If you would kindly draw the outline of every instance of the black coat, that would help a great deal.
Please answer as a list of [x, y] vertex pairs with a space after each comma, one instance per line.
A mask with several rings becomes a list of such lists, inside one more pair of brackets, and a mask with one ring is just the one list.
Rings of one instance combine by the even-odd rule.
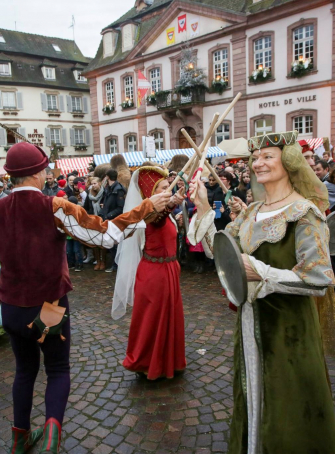
[[99, 215], [105, 220], [111, 220], [118, 216], [122, 214], [125, 201], [125, 197], [126, 191], [124, 187], [120, 183], [116, 181], [112, 186], [107, 186], [105, 189], [104, 194], [101, 200], [101, 204], [103, 204], [103, 208], [100, 210]]
[[46, 183], [42, 191], [43, 194], [47, 196], [56, 196], [59, 190], [58, 184], [56, 183], [55, 182], [51, 188], [47, 183]]
[[208, 201], [211, 207], [213, 207], [214, 200], [215, 201], [222, 201], [224, 198], [223, 192], [221, 188], [218, 183], [212, 186], [209, 185], [209, 183], [205, 183], [205, 186], [207, 190]]

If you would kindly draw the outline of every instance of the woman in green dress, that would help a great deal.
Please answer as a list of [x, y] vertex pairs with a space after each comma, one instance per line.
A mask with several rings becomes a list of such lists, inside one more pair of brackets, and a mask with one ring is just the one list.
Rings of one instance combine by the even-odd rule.
[[[238, 310], [234, 356], [234, 412], [231, 427], [230, 454], [335, 454], [335, 421], [333, 404], [325, 365], [319, 321], [314, 296], [323, 295], [329, 285], [335, 284], [328, 250], [329, 236], [324, 214], [328, 204], [327, 191], [303, 158], [300, 145], [296, 142], [297, 132], [270, 134], [250, 139], [252, 188], [256, 202], [246, 207], [235, 198], [233, 205], [233, 210], [241, 212], [226, 228], [240, 246], [248, 280], [248, 299]], [[195, 202], [198, 209], [197, 217], [193, 217], [188, 236], [192, 244], [201, 241], [208, 256], [213, 256], [213, 238], [216, 231], [213, 221], [214, 215], [207, 202], [207, 198], [202, 183], [198, 183], [198, 190]], [[302, 288], [307, 283], [310, 288]]]

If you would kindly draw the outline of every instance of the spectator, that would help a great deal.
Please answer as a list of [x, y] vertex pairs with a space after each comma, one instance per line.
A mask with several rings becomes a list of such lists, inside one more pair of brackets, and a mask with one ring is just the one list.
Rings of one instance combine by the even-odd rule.
[[[101, 203], [101, 209], [99, 215], [105, 220], [111, 220], [118, 216], [118, 215], [122, 214], [125, 201], [125, 197], [126, 191], [124, 188], [117, 180], [118, 175], [116, 170], [111, 169], [107, 171], [106, 177], [107, 183]], [[114, 262], [117, 246], [114, 246], [112, 250], [111, 250], [113, 261]], [[115, 262], [113, 266], [105, 270], [107, 272], [111, 272], [116, 270]], [[100, 262], [100, 270], [104, 267]]]
[[305, 140], [300, 140], [298, 142], [302, 148], [302, 152], [304, 157], [309, 165], [312, 169], [315, 164], [315, 162], [313, 154], [313, 150]]
[[246, 166], [245, 162], [241, 159], [242, 160], [239, 160], [237, 164], [240, 169], [241, 170], [243, 171], [246, 167]]
[[246, 169], [242, 171], [242, 172], [240, 184], [239, 183], [238, 189], [244, 196], [246, 199], [246, 194], [248, 189], [250, 189], [250, 176], [249, 172], [246, 171]]
[[62, 179], [58, 180], [58, 185], [61, 190], [65, 191], [65, 189], [67, 185], [66, 179]]
[[231, 174], [233, 178], [231, 182], [231, 188], [237, 188], [239, 185], [239, 181], [238, 177], [234, 171], [234, 168], [231, 166], [227, 166], [224, 170], [227, 172], [231, 173]]
[[69, 197], [73, 196], [74, 195], [73, 188], [73, 182], [75, 178], [75, 176], [71, 173], [70, 175], [69, 173], [67, 180], [67, 184], [64, 189], [68, 196]]
[[325, 151], [323, 154], [323, 160], [327, 161], [330, 167], [330, 168], [334, 166], [335, 163], [331, 155], [331, 152], [329, 151]]
[[46, 182], [44, 187], [42, 191], [43, 194], [47, 196], [56, 196], [56, 195], [59, 190], [58, 184], [56, 183], [55, 178], [53, 172], [49, 170], [46, 174]]
[[11, 193], [10, 189], [9, 189], [7, 180], [2, 178], [0, 178], [0, 182], [4, 183], [3, 184], [3, 192], [8, 195], [12, 194]]
[[85, 190], [85, 186], [84, 179], [79, 177], [76, 177], [73, 181], [73, 196], [77, 198], [79, 206], [83, 206], [87, 196], [87, 194]]
[[323, 182], [327, 181], [329, 177], [329, 166], [328, 162], [324, 160], [321, 160], [315, 165], [314, 170], [314, 171], [318, 178]]
[[68, 200], [68, 197], [66, 193], [64, 192], [66, 191], [60, 190], [59, 190], [56, 195], [56, 197], [60, 197], [66, 199], [64, 200]]
[[0, 199], [4, 198], [8, 196], [4, 191], [4, 184], [1, 180], [0, 183]]
[[[67, 255], [68, 265], [69, 269], [73, 269], [77, 272], [81, 272], [83, 268], [83, 264], [82, 247], [80, 242], [76, 240], [69, 236], [67, 238], [67, 247], [66, 245]], [[72, 196], [67, 200], [74, 204], [78, 204], [77, 197]]]
[[169, 184], [171, 184], [173, 182], [177, 175], [177, 172], [176, 172], [172, 170], [172, 171], [169, 172], [168, 179]]
[[328, 192], [329, 204], [330, 204], [329, 208], [332, 213], [335, 209], [335, 167], [333, 167], [330, 172], [329, 175], [328, 181], [325, 181], [325, 184], [327, 188]]
[[216, 172], [221, 172], [219, 171], [224, 170], [224, 164], [221, 162], [220, 162], [216, 164], [215, 168]]
[[212, 174], [210, 174], [208, 178], [208, 183], [204, 183], [207, 190], [208, 201], [211, 207], [213, 207], [214, 203], [215, 200], [219, 201], [220, 200], [221, 201], [223, 197], [223, 193], [221, 188], [214, 178]]
[[253, 194], [251, 189], [248, 189], [246, 193], [246, 199], [247, 205], [249, 205], [254, 202]]

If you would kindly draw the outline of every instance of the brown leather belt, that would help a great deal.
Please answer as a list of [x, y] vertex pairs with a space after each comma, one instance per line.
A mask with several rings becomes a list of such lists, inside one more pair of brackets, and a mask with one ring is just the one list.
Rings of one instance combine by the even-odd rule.
[[159, 263], [167, 263], [172, 262], [177, 260], [177, 258], [176, 256], [168, 257], [155, 257], [151, 256], [144, 252], [143, 256], [144, 256], [145, 259], [154, 263], [158, 262]]

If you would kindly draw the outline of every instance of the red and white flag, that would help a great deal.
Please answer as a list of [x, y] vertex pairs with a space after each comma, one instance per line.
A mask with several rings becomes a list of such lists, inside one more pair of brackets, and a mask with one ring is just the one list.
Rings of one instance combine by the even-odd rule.
[[186, 14], [184, 14], [178, 17], [178, 33], [180, 33], [184, 31], [186, 31], [187, 27], [186, 16]]
[[138, 73], [138, 92], [137, 101], [137, 105], [139, 108], [148, 90], [151, 89], [151, 85], [149, 81], [145, 78], [144, 74], [139, 70]]

